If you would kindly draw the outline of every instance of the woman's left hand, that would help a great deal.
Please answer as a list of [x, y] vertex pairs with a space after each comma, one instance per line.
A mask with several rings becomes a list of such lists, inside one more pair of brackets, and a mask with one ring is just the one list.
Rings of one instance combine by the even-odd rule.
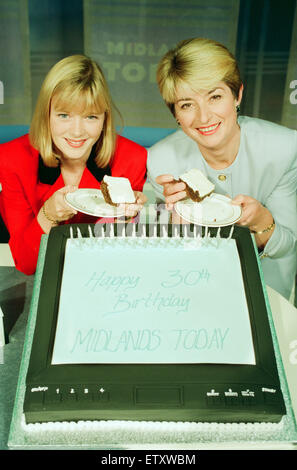
[[126, 217], [130, 217], [132, 218], [137, 216], [138, 212], [140, 212], [143, 207], [143, 205], [147, 202], [147, 198], [143, 193], [138, 191], [134, 191], [135, 197], [135, 201], [134, 203], [126, 204], [120, 204], [119, 207], [125, 206], [124, 207], [125, 211], [125, 215]]
[[237, 223], [238, 225], [247, 226], [250, 230], [255, 231], [259, 231], [263, 229], [273, 222], [273, 218], [269, 210], [265, 207], [257, 200], [249, 196], [239, 194], [232, 200], [232, 204], [240, 205], [242, 210], [242, 214], [240, 219]]

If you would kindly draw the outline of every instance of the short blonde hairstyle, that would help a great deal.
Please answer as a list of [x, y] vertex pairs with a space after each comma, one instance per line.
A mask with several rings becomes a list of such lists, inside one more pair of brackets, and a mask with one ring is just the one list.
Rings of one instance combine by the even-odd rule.
[[195, 91], [202, 90], [209, 90], [215, 87], [218, 82], [222, 81], [230, 88], [235, 98], [238, 98], [239, 92], [242, 82], [236, 60], [227, 48], [223, 45], [213, 40], [201, 38], [194, 38], [180, 41], [175, 48], [168, 51], [159, 63], [157, 70], [157, 81], [162, 97], [173, 114], [175, 114], [174, 109], [174, 104], [176, 100], [176, 90], [179, 85], [187, 85]]
[[113, 104], [108, 89], [107, 83], [101, 69], [97, 63], [91, 59], [83, 55], [72, 55], [61, 60], [50, 69], [43, 83], [41, 88], [32, 120], [29, 133], [31, 143], [40, 153], [45, 165], [51, 167], [58, 167], [60, 155], [55, 148], [51, 135], [50, 126], [50, 115], [51, 103], [53, 96], [57, 97], [57, 104], [63, 106], [64, 110], [79, 106], [86, 114], [100, 113], [105, 113], [105, 118], [102, 132], [96, 144], [96, 152], [95, 161], [98, 167], [103, 168], [107, 166], [114, 152], [116, 136], [113, 115]]

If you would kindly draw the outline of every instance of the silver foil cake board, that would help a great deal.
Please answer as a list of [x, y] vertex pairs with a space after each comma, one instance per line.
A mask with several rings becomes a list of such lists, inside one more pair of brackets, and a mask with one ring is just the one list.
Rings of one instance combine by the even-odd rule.
[[230, 424], [214, 423], [172, 422], [104, 421], [65, 422], [55, 423], [26, 424], [23, 409], [26, 386], [26, 378], [30, 357], [35, 325], [39, 293], [48, 236], [43, 235], [41, 242], [37, 268], [34, 281], [33, 294], [22, 359], [8, 443], [10, 449], [26, 449], [93, 450], [114, 449], [121, 450], [136, 449], [184, 449], [295, 449], [297, 444], [297, 429], [275, 330], [273, 324], [272, 315], [265, 286], [263, 285], [271, 329], [279, 375], [287, 412], [280, 423], [234, 423]]

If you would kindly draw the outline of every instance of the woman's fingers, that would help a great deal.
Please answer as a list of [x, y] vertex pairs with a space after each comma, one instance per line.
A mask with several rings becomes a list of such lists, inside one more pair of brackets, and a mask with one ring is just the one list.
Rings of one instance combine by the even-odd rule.
[[142, 206], [146, 203], [148, 199], [146, 195], [143, 193], [139, 191], [134, 191], [136, 202], [138, 205]]
[[119, 204], [118, 208], [121, 210], [123, 209], [126, 217], [135, 217], [142, 210], [143, 206], [147, 201], [147, 196], [143, 193], [139, 191], [134, 191], [135, 197], [135, 203], [123, 203]]
[[232, 204], [241, 206], [242, 212], [240, 220], [239, 219], [238, 224], [250, 227], [260, 223], [263, 217], [267, 211], [264, 207], [259, 201], [252, 197], [240, 194], [239, 193], [231, 202]]
[[171, 194], [171, 195], [166, 196], [165, 199], [166, 204], [173, 204], [177, 202], [186, 198], [187, 196], [187, 195], [186, 191], [179, 191], [181, 192], [176, 192]]
[[65, 194], [69, 192], [73, 192], [77, 190], [78, 188], [77, 186], [69, 185], [63, 187], [56, 192], [60, 193]]
[[168, 183], [164, 185], [164, 196], [166, 197], [183, 192], [186, 194], [184, 190], [185, 190], [185, 183], [181, 182], [175, 182], [173, 183]]
[[163, 186], [163, 194], [165, 198], [165, 201], [167, 209], [171, 210], [175, 202], [184, 199], [187, 195], [185, 190], [186, 186], [184, 182], [180, 182], [176, 181], [173, 175], [165, 174], [163, 175], [159, 175], [156, 179], [157, 183]]
[[184, 190], [185, 188], [185, 183], [176, 181], [172, 175], [159, 175], [156, 179], [157, 184], [163, 185], [163, 189], [164, 195], [166, 197]]
[[158, 175], [160, 176], [156, 177], [156, 183], [160, 185], [164, 185], [165, 183], [169, 183], [174, 181], [174, 179], [173, 175], [168, 174], [164, 174], [162, 175]]
[[69, 219], [76, 215], [77, 211], [70, 206], [67, 202], [65, 198], [66, 194], [73, 191], [77, 190], [77, 187], [68, 185], [58, 190], [46, 201], [48, 210], [51, 213], [52, 217], [59, 221], [64, 221]]

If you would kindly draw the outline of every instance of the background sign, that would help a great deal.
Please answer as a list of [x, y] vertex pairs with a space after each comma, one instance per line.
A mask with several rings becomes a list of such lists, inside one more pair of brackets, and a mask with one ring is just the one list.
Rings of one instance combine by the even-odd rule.
[[150, 0], [142, 3], [137, 0], [128, 0], [124, 2], [120, 0], [84, 0], [84, 17], [85, 53], [99, 62], [102, 66], [109, 84], [114, 101], [124, 118], [125, 125], [132, 126], [155, 127], [171, 127], [175, 125], [175, 121], [164, 104], [156, 85], [156, 67], [161, 57], [180, 40], [197, 36], [210, 37], [219, 41], [235, 52], [239, 4], [238, 0], [209, 0], [206, 8], [204, 0], [190, 0], [184, 3], [177, 0]]
[[27, 9], [28, 5], [27, 0], [0, 1], [0, 45], [1, 49], [0, 58], [0, 124], [18, 124], [30, 122], [31, 114], [31, 95], [30, 72], [29, 41], [29, 30]]
[[[183, 2], [173, 0], [71, 0], [0, 0], [0, 125], [29, 124], [41, 85], [49, 69], [62, 58], [74, 54], [87, 54], [97, 60], [105, 71], [114, 101], [121, 112], [126, 126], [148, 127], [176, 128], [176, 123], [162, 100], [155, 81], [156, 66], [164, 53], [182, 39], [201, 36], [215, 39], [222, 42], [234, 52], [239, 64], [244, 84], [244, 93], [240, 114], [257, 117], [296, 128], [297, 74], [297, 60], [296, 53], [297, 33], [296, 0], [286, 0], [285, 5], [277, 0], [189, 0]], [[11, 138], [9, 133], [3, 140]]]

